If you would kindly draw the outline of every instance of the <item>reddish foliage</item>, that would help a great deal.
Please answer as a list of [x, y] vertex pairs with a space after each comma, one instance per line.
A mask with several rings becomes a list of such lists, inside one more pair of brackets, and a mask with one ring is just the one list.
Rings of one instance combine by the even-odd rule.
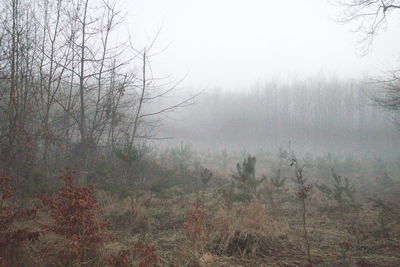
[[188, 239], [194, 242], [203, 241], [205, 241], [206, 237], [206, 228], [205, 230], [206, 224], [206, 214], [200, 202], [196, 201], [193, 205], [192, 209], [188, 210], [186, 217], [186, 220], [184, 224], [184, 228]]
[[154, 248], [143, 244], [139, 242], [135, 244], [135, 249], [136, 255], [139, 259], [138, 267], [142, 267], [157, 266], [159, 265], [159, 257], [156, 252]]
[[310, 193], [308, 193], [312, 190], [313, 186], [314, 185], [308, 184], [310, 185], [303, 185], [301, 186], [301, 190], [297, 191], [296, 193], [298, 197], [298, 198], [302, 199], [306, 199], [308, 197]]
[[126, 250], [122, 250], [118, 252], [118, 254], [110, 256], [107, 262], [109, 267], [120, 267], [129, 266], [132, 260], [136, 260], [139, 267], [143, 267], [160, 266], [160, 260], [158, 254], [154, 248], [143, 244], [138, 242], [134, 245], [134, 249]]
[[111, 267], [120, 267], [127, 266], [129, 263], [131, 256], [132, 258], [133, 251], [131, 250], [122, 250], [115, 254], [110, 256], [107, 260], [107, 265]]
[[10, 177], [4, 174], [0, 174], [0, 248], [0, 265], [3, 266], [17, 264], [20, 259], [17, 250], [25, 241], [29, 241], [33, 242], [38, 240], [40, 232], [31, 230], [27, 227], [19, 228], [15, 227], [16, 222], [31, 218], [36, 214], [37, 210], [33, 209], [21, 211], [17, 211], [10, 203], [13, 196], [13, 191], [10, 185]]
[[110, 223], [101, 221], [96, 217], [100, 210], [94, 195], [94, 186], [92, 185], [85, 187], [78, 187], [76, 183], [76, 174], [68, 169], [66, 174], [60, 177], [64, 181], [64, 185], [59, 189], [57, 194], [53, 197], [38, 196], [42, 203], [49, 208], [53, 223], [51, 224], [42, 225], [45, 230], [53, 232], [64, 238], [64, 243], [58, 247], [64, 248], [58, 253], [59, 260], [65, 263], [69, 263], [72, 261], [86, 262], [95, 257], [97, 250], [105, 241], [109, 240], [109, 236], [104, 231]]

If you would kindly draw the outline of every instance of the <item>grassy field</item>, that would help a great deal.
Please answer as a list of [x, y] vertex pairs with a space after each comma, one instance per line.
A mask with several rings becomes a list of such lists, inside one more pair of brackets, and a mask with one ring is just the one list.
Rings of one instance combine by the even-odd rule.
[[[384, 168], [368, 162], [344, 159], [323, 158], [293, 161], [296, 157], [287, 156], [276, 160], [265, 158], [257, 162], [256, 158], [246, 157], [235, 166], [235, 158], [206, 169], [194, 160], [187, 162], [177, 160], [178, 165], [167, 163], [148, 163], [146, 177], [153, 175], [153, 179], [120, 186], [102, 180], [94, 181], [96, 188], [81, 185], [88, 175], [71, 172], [64, 175], [64, 185], [60, 184], [59, 189], [22, 200], [9, 197], [7, 183], [2, 183], [1, 221], [9, 223], [1, 231], [1, 261], [4, 266], [238, 266], [400, 266], [400, 233], [399, 180], [394, 176], [388, 174], [396, 171], [396, 165], [386, 164]], [[22, 229], [40, 234], [32, 238], [15, 234]], [[36, 211], [28, 216], [21, 216], [20, 211], [31, 206]], [[340, 176], [336, 171], [327, 169], [334, 165], [348, 178]], [[101, 169], [93, 169], [104, 176], [104, 163]], [[371, 179], [378, 172], [382, 173], [381, 178]]]

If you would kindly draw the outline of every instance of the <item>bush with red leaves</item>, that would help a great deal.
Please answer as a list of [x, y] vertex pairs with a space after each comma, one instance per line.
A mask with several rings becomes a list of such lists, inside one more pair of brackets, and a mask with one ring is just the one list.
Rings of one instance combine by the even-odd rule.
[[27, 227], [16, 227], [16, 222], [24, 221], [33, 217], [37, 211], [36, 209], [31, 209], [22, 211], [18, 211], [13, 207], [11, 202], [13, 195], [13, 190], [9, 184], [10, 182], [10, 177], [0, 173], [0, 266], [21, 266], [20, 264], [23, 259], [18, 251], [25, 241], [29, 241], [33, 242], [38, 240], [40, 233]]
[[185, 221], [184, 226], [186, 237], [195, 248], [200, 249], [204, 246], [207, 241], [208, 236], [206, 230], [206, 213], [202, 206], [200, 202], [197, 201], [193, 203], [192, 208], [188, 210]]
[[154, 248], [143, 244], [138, 242], [134, 245], [134, 249], [124, 250], [119, 251], [118, 253], [109, 257], [107, 261], [108, 266], [113, 267], [121, 267], [130, 266], [134, 261], [138, 267], [152, 267], [161, 266], [159, 256]]
[[45, 230], [56, 234], [62, 237], [63, 241], [54, 245], [59, 248], [57, 252], [57, 262], [64, 266], [77, 264], [82, 265], [93, 265], [98, 258], [98, 250], [104, 242], [109, 241], [109, 236], [105, 231], [109, 223], [100, 220], [97, 216], [100, 210], [96, 199], [94, 195], [94, 186], [80, 187], [76, 185], [77, 176], [73, 171], [67, 170], [66, 174], [60, 177], [64, 181], [64, 185], [59, 189], [57, 194], [53, 197], [37, 196], [49, 210], [54, 223], [42, 225]]

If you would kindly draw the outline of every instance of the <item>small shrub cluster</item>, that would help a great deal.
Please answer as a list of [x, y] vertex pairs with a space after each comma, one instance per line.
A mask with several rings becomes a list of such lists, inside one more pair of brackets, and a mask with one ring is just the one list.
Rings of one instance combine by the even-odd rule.
[[[263, 166], [271, 160], [265, 157], [258, 158], [241, 153], [245, 158], [237, 164], [230, 180], [212, 167], [204, 168], [202, 162], [198, 166], [188, 165], [179, 172], [163, 169], [155, 181], [136, 173], [133, 177], [144, 177], [121, 184], [119, 178], [113, 179], [115, 166], [102, 164], [106, 157], [90, 171], [83, 173], [89, 180], [81, 182], [76, 172], [69, 170], [61, 177], [62, 186], [48, 195], [38, 195], [42, 207], [25, 211], [17, 207], [22, 206], [13, 196], [9, 176], [0, 176], [1, 199], [0, 208], [0, 266], [91, 266], [137, 266], [141, 267], [160, 266], [314, 266], [376, 266], [382, 258], [386, 261], [381, 266], [398, 266], [394, 263], [399, 257], [392, 254], [398, 245], [400, 208], [390, 195], [377, 195], [367, 201], [368, 196], [361, 196], [358, 178], [347, 174], [339, 168], [340, 172], [350, 179], [343, 178], [331, 169], [329, 177], [316, 175], [314, 161], [309, 158], [303, 161], [288, 153], [280, 158], [279, 164]], [[114, 183], [122, 188], [124, 193], [106, 189]], [[256, 176], [256, 162], [267, 175]], [[94, 181], [99, 184], [86, 186], [81, 184]], [[25, 202], [36, 201], [29, 197]], [[125, 179], [129, 173], [122, 172]], [[133, 171], [139, 162], [134, 162]], [[353, 183], [357, 185], [357, 192]]]
[[369, 199], [373, 204], [373, 205], [378, 211], [377, 224], [378, 228], [373, 231], [374, 235], [379, 237], [390, 238], [392, 229], [399, 225], [400, 219], [400, 205], [396, 203], [387, 200], [381, 197], [374, 197]]
[[285, 181], [286, 183], [287, 178], [281, 178], [281, 170], [278, 170], [275, 176], [272, 177], [267, 180], [264, 186], [263, 194], [269, 207], [270, 212], [274, 215], [279, 216], [282, 212], [282, 205], [289, 200], [288, 190], [285, 186]]
[[317, 189], [321, 191], [327, 198], [335, 202], [335, 204], [333, 207], [325, 208], [320, 211], [324, 212], [328, 212], [335, 216], [335, 215], [339, 215], [343, 220], [346, 212], [354, 211], [357, 209], [358, 205], [355, 200], [355, 188], [350, 182], [348, 178], [343, 178], [339, 175], [332, 169], [331, 174], [334, 183], [331, 185], [324, 184], [316, 185]]
[[208, 240], [207, 221], [207, 215], [205, 211], [200, 202], [197, 201], [192, 204], [192, 207], [188, 210], [186, 215], [186, 219], [183, 226], [185, 231], [186, 237], [189, 243], [196, 251], [200, 251], [204, 249], [204, 247]]
[[156, 251], [153, 247], [146, 245], [140, 242], [136, 242], [133, 249], [128, 249], [122, 250], [117, 253], [110, 256], [107, 260], [107, 266], [112, 267], [138, 266], [139, 267], [156, 267], [161, 266], [160, 258]]
[[233, 179], [236, 190], [235, 195], [235, 199], [239, 201], [243, 201], [248, 202], [254, 198], [258, 196], [258, 187], [264, 182], [266, 178], [264, 177], [260, 179], [256, 179], [256, 171], [255, 167], [256, 163], [256, 157], [248, 155], [247, 159], [245, 158], [242, 164], [236, 164], [237, 173], [231, 176]]
[[[144, 267], [161, 266], [159, 256], [154, 247], [138, 242], [134, 244], [132, 249], [121, 250], [114, 254], [106, 257], [102, 253], [105, 244], [111, 240], [111, 236], [108, 231], [110, 223], [101, 219], [99, 215], [101, 210], [96, 198], [93, 185], [82, 187], [78, 186], [77, 176], [75, 172], [69, 169], [65, 174], [60, 177], [64, 184], [53, 196], [37, 195], [42, 204], [41, 215], [47, 222], [35, 224], [41, 227], [43, 231], [38, 231], [23, 225], [35, 216], [40, 207], [22, 211], [18, 211], [12, 201], [13, 193], [9, 176], [2, 174], [0, 176], [0, 266], [37, 266], [37, 259], [40, 258], [40, 263], [49, 266], [135, 266]], [[43, 241], [36, 260], [25, 258], [21, 250], [25, 242], [34, 242]]]
[[93, 264], [93, 260], [99, 257], [98, 250], [110, 237], [105, 231], [109, 224], [109, 222], [101, 221], [98, 216], [100, 209], [94, 194], [94, 186], [82, 187], [77, 186], [76, 174], [69, 170], [66, 174], [60, 177], [65, 184], [58, 190], [57, 194], [53, 197], [38, 196], [44, 206], [48, 208], [52, 222], [41, 225], [46, 232], [51, 232], [62, 238], [62, 241], [55, 244], [58, 249], [56, 261], [65, 266], [85, 264]]

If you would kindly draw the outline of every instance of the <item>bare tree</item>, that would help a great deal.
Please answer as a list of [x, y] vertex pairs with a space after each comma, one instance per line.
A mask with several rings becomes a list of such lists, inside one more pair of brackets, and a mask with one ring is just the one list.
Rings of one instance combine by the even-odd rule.
[[35, 146], [36, 119], [34, 113], [35, 108], [34, 104], [30, 100], [38, 93], [33, 89], [35, 80], [32, 70], [34, 64], [35, 52], [35, 37], [36, 29], [33, 22], [34, 12], [27, 1], [21, 0], [9, 0], [1, 3], [2, 12], [1, 23], [1, 53], [0, 64], [3, 78], [0, 85], [3, 92], [0, 101], [1, 112], [0, 115], [1, 129], [0, 138], [1, 160], [7, 163], [6, 167], [13, 167], [22, 173], [31, 167], [37, 150]]
[[113, 86], [123, 87], [123, 84], [128, 82], [126, 65], [130, 62], [130, 58], [123, 54], [124, 48], [121, 44], [110, 45], [116, 41], [111, 39], [112, 32], [123, 18], [112, 3], [108, 1], [85, 0], [73, 1], [66, 13], [69, 23], [66, 41], [71, 46], [71, 60], [63, 66], [70, 74], [70, 84], [69, 95], [66, 99], [66, 94], [60, 95], [59, 104], [68, 115], [72, 125], [76, 126], [80, 136], [70, 136], [76, 139], [77, 154], [86, 159], [87, 150], [95, 146], [101, 141], [107, 126], [112, 119], [110, 115], [112, 105], [115, 109], [114, 101], [119, 101], [120, 95], [114, 92], [118, 91]]
[[157, 37], [144, 49], [136, 50], [130, 40], [121, 38], [121, 32], [118, 28], [125, 18], [118, 9], [114, 0], [5, 0], [0, 2], [0, 166], [19, 171], [18, 175], [30, 177], [29, 169], [39, 166], [49, 177], [56, 167], [73, 161], [84, 170], [90, 168], [91, 158], [96, 159], [96, 150], [104, 149], [111, 154], [118, 149], [122, 150], [127, 147], [132, 151], [146, 143], [147, 139], [157, 138], [151, 134], [151, 129], [170, 112], [191, 103], [192, 98], [181, 98], [173, 103], [158, 104], [176, 90], [179, 83], [169, 84], [154, 76], [151, 67], [150, 58], [158, 53], [150, 53]]
[[387, 78], [376, 80], [382, 85], [382, 90], [379, 92], [371, 96], [373, 103], [378, 107], [384, 110], [389, 111], [394, 113], [392, 120], [394, 124], [400, 127], [400, 121], [398, 117], [400, 110], [400, 70], [393, 70], [385, 77]]
[[400, 0], [335, 0], [335, 3], [344, 9], [341, 16], [339, 16], [338, 21], [342, 23], [350, 23], [354, 22], [357, 23], [356, 32], [362, 33], [361, 43], [367, 46], [365, 52], [367, 52], [371, 46], [374, 38], [379, 32], [386, 29], [389, 16], [393, 13], [400, 15]]
[[127, 110], [132, 116], [126, 118], [121, 128], [122, 137], [119, 145], [118, 154], [130, 165], [140, 157], [141, 150], [145, 147], [148, 140], [161, 139], [165, 139], [170, 137], [162, 137], [152, 134], [152, 130], [159, 125], [163, 117], [168, 116], [169, 113], [192, 104], [194, 99], [199, 95], [197, 94], [184, 98], [182, 97], [165, 105], [160, 104], [163, 99], [170, 97], [178, 88], [182, 80], [173, 83], [166, 78], [158, 78], [154, 76], [151, 65], [151, 58], [159, 54], [159, 52], [152, 52], [153, 48], [158, 36], [159, 31], [149, 45], [141, 50], [136, 49], [131, 45], [130, 49], [135, 53], [135, 57], [138, 61], [138, 65], [140, 65], [140, 72], [138, 73], [134, 82], [127, 84], [127, 93], [131, 94], [131, 100], [128, 105]]
[[[374, 39], [380, 31], [385, 30], [388, 24], [388, 19], [390, 15], [396, 15], [400, 17], [400, 0], [337, 0], [336, 3], [340, 6], [344, 8], [343, 13], [339, 21], [345, 23], [357, 22], [357, 26], [356, 31], [362, 34], [361, 43], [366, 45], [366, 50], [363, 52], [368, 52]], [[385, 110], [397, 112], [397, 114], [400, 110], [400, 70], [391, 70], [390, 73], [383, 78], [375, 79], [379, 86], [382, 90], [370, 97], [375, 105]], [[398, 120], [394, 120], [398, 124]]]

